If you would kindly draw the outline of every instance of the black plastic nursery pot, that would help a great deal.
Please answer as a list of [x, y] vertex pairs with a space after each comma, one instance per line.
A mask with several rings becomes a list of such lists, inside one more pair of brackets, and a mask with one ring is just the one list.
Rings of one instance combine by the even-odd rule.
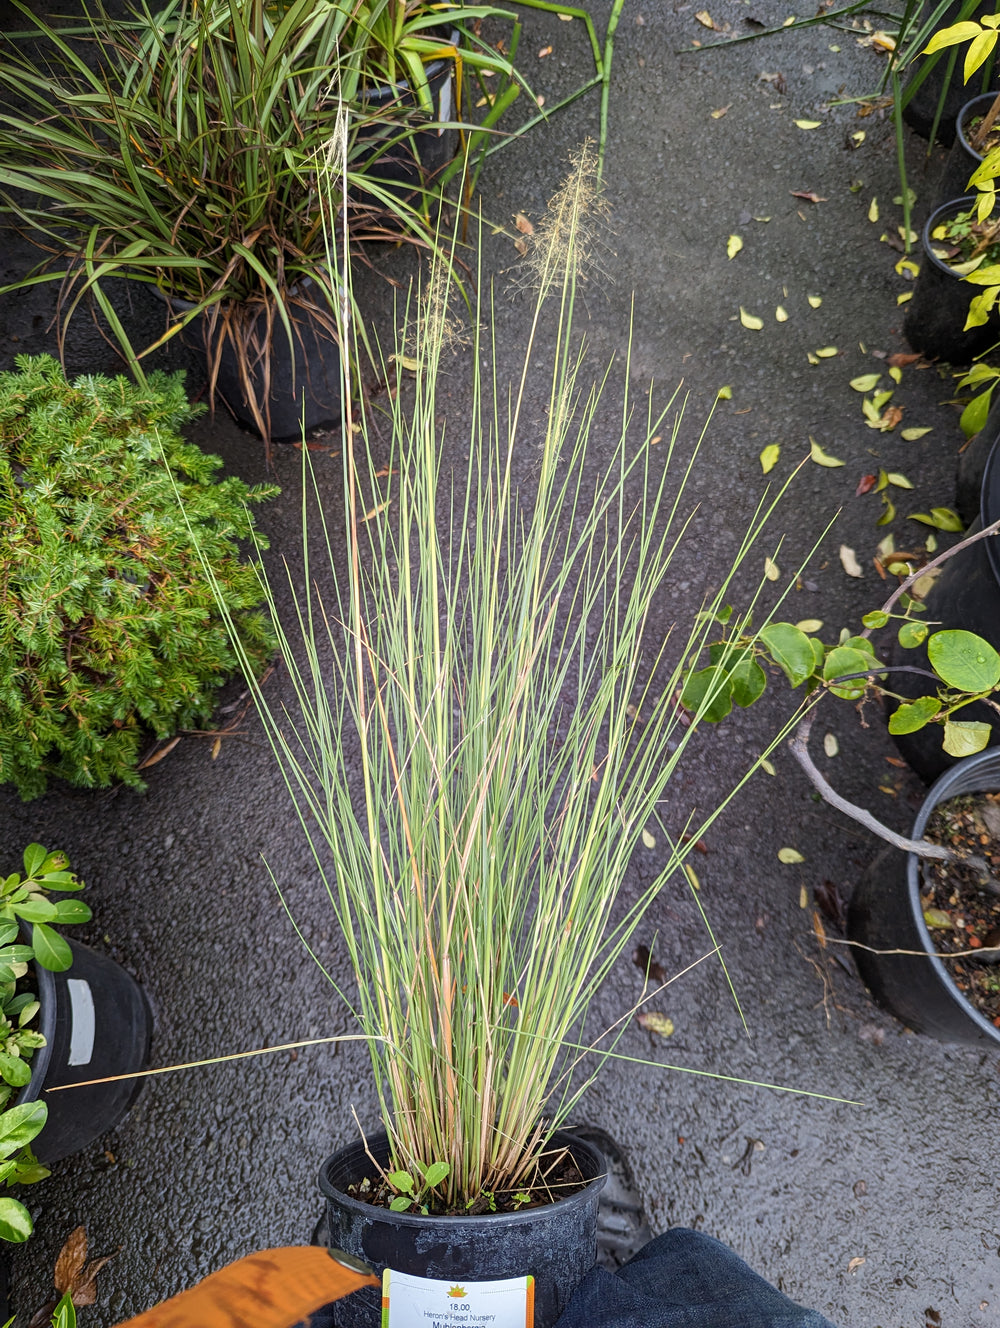
[[[434, 123], [403, 133], [400, 124], [388, 118], [383, 125], [362, 126], [358, 133], [362, 143], [371, 140], [371, 147], [362, 152], [362, 162], [367, 155], [371, 163], [364, 172], [404, 203], [417, 204], [421, 192], [454, 158], [458, 143], [458, 129], [446, 127], [455, 119], [454, 62], [453, 57], [443, 57], [430, 62], [425, 69], [434, 110]], [[377, 112], [393, 107], [415, 108], [418, 104], [410, 84], [383, 85], [369, 90], [363, 95], [366, 106]], [[350, 196], [356, 206], [378, 206], [377, 198], [367, 192], [358, 191]], [[456, 47], [460, 40], [460, 32], [453, 30], [434, 34]], [[380, 151], [378, 140], [384, 135], [388, 145]]]
[[[342, 374], [340, 346], [325, 328], [300, 312], [291, 309], [292, 335], [291, 344], [279, 316], [274, 315], [270, 343], [270, 377], [267, 398], [270, 414], [270, 437], [272, 442], [299, 442], [304, 433], [341, 424]], [[260, 433], [240, 377], [237, 355], [228, 338], [221, 351], [215, 393], [242, 427]], [[203, 313], [190, 322], [183, 334], [210, 361], [208, 316]], [[248, 378], [256, 401], [264, 403], [264, 373], [259, 359], [248, 364]], [[266, 340], [266, 314], [262, 308], [253, 320], [248, 339], [262, 345]], [[189, 312], [194, 305], [176, 297], [163, 297], [175, 313]]]
[[[857, 944], [853, 951], [859, 973], [874, 998], [915, 1031], [949, 1042], [979, 1043], [985, 1040], [1000, 1048], [1000, 1030], [968, 1002], [953, 980], [946, 962], [938, 956], [923, 917], [920, 895], [920, 859], [888, 848], [879, 854], [854, 892], [848, 911], [848, 938]], [[911, 837], [920, 839], [936, 806], [961, 794], [1000, 790], [1000, 748], [992, 748], [962, 760], [938, 779], [929, 791], [914, 824]], [[917, 953], [873, 953], [859, 944], [877, 951], [908, 951]]]
[[966, 194], [969, 189], [970, 177], [983, 161], [983, 154], [971, 146], [969, 139], [972, 132], [971, 123], [977, 117], [985, 117], [997, 96], [997, 92], [988, 92], [974, 97], [964, 103], [955, 121], [955, 137], [937, 189], [937, 207]]
[[[607, 1178], [604, 1158], [592, 1144], [560, 1130], [552, 1138], [552, 1148], [568, 1148], [588, 1183], [581, 1191], [551, 1204], [510, 1213], [439, 1217], [393, 1212], [347, 1195], [346, 1188], [374, 1170], [361, 1141], [340, 1150], [323, 1164], [318, 1181], [327, 1203], [330, 1245], [363, 1259], [380, 1278], [387, 1267], [395, 1273], [452, 1282], [468, 1290], [470, 1284], [533, 1276], [534, 1316], [526, 1328], [552, 1328], [580, 1279], [595, 1265], [598, 1201]], [[335, 1306], [337, 1328], [379, 1328], [382, 1322], [382, 1296], [376, 1288], [363, 1288]], [[369, 1149], [381, 1167], [388, 1162], [388, 1139], [383, 1135], [368, 1141]]]
[[[963, 629], [978, 634], [1000, 651], [1000, 535], [975, 542], [941, 565], [940, 571], [924, 598], [925, 612], [921, 615], [935, 630]], [[915, 733], [893, 736], [898, 750], [910, 766], [928, 783], [956, 765], [956, 759], [943, 751], [941, 725], [929, 725]], [[980, 527], [1000, 519], [1000, 438], [995, 437], [985, 466], [981, 492]], [[930, 680], [914, 674], [898, 673], [887, 676], [890, 688], [906, 699], [929, 693]], [[962, 708], [955, 718], [989, 724], [994, 733], [990, 741], [1000, 744], [1000, 715], [982, 701]], [[927, 670], [930, 666], [925, 645], [907, 650], [894, 644], [889, 662], [894, 665], [908, 665]]]
[[116, 1126], [127, 1113], [144, 1080], [135, 1079], [52, 1092], [46, 1090], [99, 1078], [134, 1073], [147, 1067], [152, 1028], [151, 1014], [143, 992], [135, 981], [117, 962], [68, 937], [74, 960], [69, 971], [54, 973], [36, 966], [35, 977], [40, 1005], [38, 1029], [47, 1042], [33, 1054], [31, 1079], [17, 1099], [19, 1103], [41, 1099], [48, 1105], [48, 1120], [31, 1147], [41, 1162], [53, 1163], [88, 1146]]
[[935, 228], [975, 204], [975, 196], [967, 195], [948, 201], [932, 213], [923, 229], [920, 273], [914, 285], [913, 298], [904, 306], [903, 333], [913, 349], [930, 358], [938, 358], [953, 364], [967, 364], [1000, 340], [1000, 314], [994, 309], [985, 325], [964, 331], [970, 300], [981, 292], [981, 288], [967, 282], [934, 253], [932, 235]]

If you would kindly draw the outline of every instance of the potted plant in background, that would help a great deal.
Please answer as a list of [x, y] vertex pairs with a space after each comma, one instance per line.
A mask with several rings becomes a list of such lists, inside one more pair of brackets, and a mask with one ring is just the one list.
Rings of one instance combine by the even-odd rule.
[[[688, 850], [671, 846], [667, 868], [634, 900], [621, 894], [628, 863], [654, 817], [710, 695], [688, 728], [674, 692], [709, 628], [710, 614], [664, 642], [648, 626], [686, 524], [666, 463], [680, 450], [680, 423], [652, 413], [629, 441], [630, 402], [603, 454], [597, 487], [583, 469], [600, 393], [584, 385], [572, 325], [577, 273], [602, 206], [591, 151], [583, 151], [536, 234], [537, 307], [521, 379], [510, 389], [485, 377], [490, 334], [474, 330], [467, 473], [454, 479], [443, 464], [439, 375], [452, 325], [447, 268], [440, 266], [412, 313], [416, 332], [403, 346], [415, 380], [393, 400], [388, 458], [365, 413], [345, 463], [347, 581], [338, 580], [337, 601], [322, 607], [312, 586], [289, 626], [272, 596], [301, 714], [290, 723], [257, 698], [349, 952], [357, 991], [344, 994], [369, 1042], [385, 1137], [332, 1157], [322, 1170], [334, 1244], [389, 1272], [389, 1294], [445, 1296], [450, 1285], [504, 1280], [525, 1317], [526, 1277], [534, 1277], [535, 1324], [548, 1326], [595, 1256], [596, 1168], [592, 1151], [558, 1135], [591, 1076], [580, 1065], [593, 1043], [584, 1025], [589, 1004], [661, 885]], [[342, 1323], [379, 1323], [381, 1298], [361, 1292], [344, 1304]], [[369, 520], [370, 486], [391, 474], [391, 513]], [[530, 501], [511, 480], [524, 448], [537, 458]], [[737, 702], [750, 703], [758, 685], [756, 666], [742, 674]], [[528, 418], [539, 374], [546, 383], [544, 418]], [[767, 517], [762, 511], [736, 553], [739, 566]], [[614, 1046], [613, 1031], [596, 1047], [597, 1064]], [[715, 610], [723, 604], [729, 580], [711, 598]], [[548, 366], [535, 342], [556, 348]]]
[[[0, 781], [13, 783], [26, 801], [43, 793], [51, 776], [91, 789], [121, 782], [141, 789], [140, 758], [151, 737], [164, 738], [205, 722], [215, 707], [218, 687], [245, 662], [260, 674], [275, 641], [260, 610], [260, 588], [252, 565], [240, 560], [237, 540], [249, 537], [253, 525], [248, 506], [277, 492], [273, 486], [248, 487], [235, 478], [215, 480], [220, 461], [183, 440], [178, 430], [198, 413], [186, 400], [181, 375], [151, 374], [144, 388], [126, 380], [85, 377], [69, 383], [52, 357], [20, 357], [15, 371], [0, 374]], [[216, 592], [229, 603], [229, 623], [243, 642], [238, 660], [214, 602]], [[211, 557], [215, 576], [211, 586], [203, 572], [201, 557]]]
[[[0, 1177], [7, 1186], [36, 1182], [50, 1173], [34, 1156], [32, 1142], [45, 1161], [56, 1161], [84, 1147], [115, 1126], [131, 1105], [137, 1088], [137, 1080], [92, 1086], [60, 1097], [42, 1097], [50, 1090], [92, 1077], [133, 1073], [146, 1065], [151, 1029], [148, 1007], [136, 982], [112, 960], [61, 936], [56, 928], [90, 920], [89, 906], [75, 899], [48, 897], [82, 890], [83, 885], [70, 870], [66, 854], [32, 843], [23, 852], [23, 874], [14, 871], [0, 882], [0, 1159]], [[32, 1233], [32, 1219], [21, 1201], [5, 1195], [0, 1198], [0, 1240], [18, 1243]]]
[[[0, 135], [0, 173], [4, 208], [50, 256], [45, 270], [28, 281], [60, 280], [61, 336], [83, 297], [93, 295], [136, 376], [145, 356], [186, 327], [205, 351], [210, 385], [239, 417], [267, 438], [299, 437], [302, 429], [340, 420], [340, 369], [334, 308], [340, 296], [326, 268], [317, 181], [340, 107], [348, 107], [348, 167], [339, 204], [347, 209], [353, 242], [388, 238], [434, 248], [435, 161], [420, 162], [457, 121], [451, 109], [451, 71], [458, 54], [456, 25], [464, 30], [462, 68], [493, 75], [496, 86], [484, 123], [488, 129], [517, 92], [521, 81], [507, 58], [471, 34], [468, 25], [506, 13], [492, 6], [401, 0], [371, 5], [338, 0], [301, 0], [274, 6], [259, 0], [171, 0], [155, 12], [143, 2], [125, 19], [112, 19], [98, 3], [81, 28], [56, 29], [14, 0], [40, 53], [22, 49], [25, 33], [4, 40], [0, 87], [6, 123]], [[145, 348], [134, 350], [104, 284], [113, 275], [138, 279], [167, 300], [168, 330]]]

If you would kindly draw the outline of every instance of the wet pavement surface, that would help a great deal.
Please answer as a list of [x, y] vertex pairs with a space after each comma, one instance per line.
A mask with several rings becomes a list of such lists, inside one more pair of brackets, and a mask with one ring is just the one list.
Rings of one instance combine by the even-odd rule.
[[[886, 367], [873, 353], [902, 351], [899, 254], [880, 238], [901, 224], [892, 123], [828, 101], [875, 90], [883, 59], [853, 33], [825, 26], [712, 52], [678, 54], [694, 40], [714, 40], [691, 6], [627, 0], [614, 49], [606, 172], [613, 227], [586, 292], [585, 328], [595, 377], [614, 356], [608, 403], [592, 438], [597, 456], [626, 372], [633, 392], [689, 393], [683, 436], [693, 441], [720, 387], [732, 387], [710, 424], [691, 485], [699, 507], [686, 558], [660, 610], [662, 627], [691, 615], [723, 575], [765, 484], [757, 457], [766, 444], [781, 444], [778, 478], [809, 453], [810, 436], [843, 467], [806, 463], [789, 488], [777, 524], [785, 539], [774, 554], [783, 590], [808, 558], [786, 616], [823, 619], [831, 636], [885, 598], [871, 559], [880, 538], [878, 495], [854, 496], [860, 477], [881, 467], [908, 475], [915, 493], [898, 493], [897, 548], [926, 537], [905, 513], [952, 503], [959, 434], [952, 379], [935, 368], [906, 368], [895, 398], [905, 417], [894, 433], [867, 429], [851, 377]], [[815, 800], [790, 755], [776, 753], [774, 777], [758, 771], [710, 832], [694, 865], [750, 1031], [746, 1031], [718, 965], [709, 959], [678, 980], [655, 1003], [676, 1025], [669, 1040], [630, 1026], [619, 1049], [651, 1065], [615, 1062], [590, 1090], [580, 1114], [621, 1142], [643, 1193], [653, 1231], [683, 1223], [719, 1236], [784, 1291], [846, 1328], [981, 1328], [1000, 1321], [1000, 1227], [996, 1180], [1000, 1058], [995, 1049], [944, 1045], [910, 1033], [870, 1003], [842, 946], [820, 947], [813, 929], [814, 890], [830, 880], [846, 899], [877, 847], [867, 833]], [[10, 872], [29, 839], [65, 849], [87, 885], [95, 921], [77, 932], [139, 977], [155, 1011], [155, 1066], [351, 1030], [348, 1015], [295, 936], [264, 864], [265, 857], [310, 943], [336, 976], [347, 977], [344, 956], [274, 762], [252, 714], [212, 760], [212, 741], [191, 736], [151, 770], [146, 794], [55, 789], [31, 805], [0, 789], [0, 850]], [[123, 1125], [27, 1195], [38, 1231], [14, 1262], [14, 1303], [22, 1322], [49, 1294], [54, 1257], [71, 1228], [85, 1222], [94, 1254], [115, 1254], [81, 1323], [113, 1324], [188, 1285], [221, 1264], [261, 1247], [307, 1241], [321, 1208], [315, 1175], [323, 1158], [376, 1116], [364, 1051], [349, 1045], [307, 1049], [150, 1080]], [[538, 221], [573, 149], [597, 131], [598, 98], [592, 93], [490, 159], [480, 180], [486, 218], [485, 267], [498, 283], [497, 325], [502, 364], [515, 364], [531, 305], [509, 291], [517, 276], [515, 213]], [[818, 758], [836, 787], [903, 831], [912, 820], [923, 786], [897, 766], [879, 714], [830, 704], [816, 729], [837, 735], [839, 755]], [[669, 792], [668, 829], [715, 804], [790, 713], [789, 689], [775, 683], [761, 704], [698, 737]], [[551, 103], [582, 79], [588, 54], [580, 24], [529, 12], [521, 48], [532, 85]], [[675, 878], [652, 908], [638, 936], [671, 974], [711, 948], [689, 890]], [[51, 350], [51, 293], [37, 290], [0, 300], [2, 368], [19, 352]], [[271, 561], [298, 550], [300, 452], [277, 448], [273, 467], [284, 493], [257, 517], [272, 539]], [[262, 446], [219, 414], [198, 423], [192, 435], [246, 480], [267, 479]], [[609, 1024], [638, 998], [643, 980], [629, 949], [601, 994], [592, 1027]], [[929, 212], [943, 155], [908, 142], [917, 223]], [[112, 370], [114, 357], [81, 320], [68, 348], [70, 371]], [[781, 23], [784, 7], [725, 1], [712, 18], [749, 33], [745, 18]], [[340, 459], [314, 453], [329, 517], [340, 515]], [[637, 892], [663, 864], [659, 849], [638, 849], [628, 892]], [[776, 1084], [844, 1100], [838, 1103], [663, 1067]], [[0, 258], [5, 280], [32, 259], [15, 243]], [[373, 288], [383, 337], [390, 332], [388, 288]], [[375, 266], [404, 278], [406, 259], [386, 251]], [[854, 548], [864, 575], [849, 579], [837, 551]], [[452, 370], [455, 418], [461, 418], [461, 358]], [[779, 847], [796, 846], [805, 862], [780, 864]], [[761, 331], [740, 324], [740, 307], [763, 320]], [[899, 433], [906, 426], [933, 430], [909, 443]], [[830, 346], [838, 353], [810, 364], [808, 353]], [[279, 670], [270, 686], [279, 700], [288, 684]], [[610, 6], [590, 5], [600, 27]], [[632, 358], [622, 354], [633, 319]], [[730, 234], [744, 247], [727, 259]]]

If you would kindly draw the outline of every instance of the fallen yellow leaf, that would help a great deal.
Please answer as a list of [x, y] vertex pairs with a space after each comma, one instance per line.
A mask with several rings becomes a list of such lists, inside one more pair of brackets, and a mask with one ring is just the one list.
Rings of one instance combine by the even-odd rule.
[[712, 119], [721, 119], [731, 107], [731, 103], [723, 107], [711, 111], [710, 114]]
[[779, 459], [780, 453], [780, 445], [776, 444], [770, 444], [761, 451], [759, 458], [763, 473], [766, 475], [771, 471]]
[[810, 130], [821, 126], [823, 122], [800, 119], [793, 121], [798, 128], [805, 130]]
[[704, 26], [712, 30], [716, 30], [716, 25], [708, 12], [704, 10], [695, 13], [695, 19]]
[[824, 451], [820, 445], [810, 436], [811, 451], [810, 452], [811, 460], [817, 464], [825, 467], [834, 468], [844, 466], [845, 462], [832, 456]]
[[787, 865], [802, 864], [805, 860], [804, 856], [797, 850], [791, 847], [783, 847], [778, 850], [777, 856], [780, 862]]
[[750, 330], [762, 330], [764, 321], [760, 318], [747, 312], [741, 305], [739, 315], [741, 323], [744, 327]]
[[731, 261], [743, 248], [743, 241], [741, 237], [735, 233], [729, 236], [727, 243], [727, 256]]
[[822, 297], [814, 295], [808, 295], [807, 298], [809, 305], [814, 309], [819, 308], [822, 302]]

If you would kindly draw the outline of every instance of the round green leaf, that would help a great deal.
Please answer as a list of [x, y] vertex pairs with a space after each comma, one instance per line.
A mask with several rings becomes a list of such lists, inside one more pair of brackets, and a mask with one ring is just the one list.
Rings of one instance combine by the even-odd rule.
[[36, 1137], [46, 1123], [48, 1111], [47, 1105], [40, 1101], [33, 1101], [12, 1107], [0, 1115], [0, 1157], [6, 1157], [28, 1144]]
[[59, 925], [83, 923], [89, 921], [92, 916], [92, 910], [87, 904], [77, 900], [60, 900], [55, 903], [55, 920]]
[[37, 843], [31, 843], [24, 850], [23, 859], [26, 876], [33, 876], [37, 870], [43, 866], [49, 855], [47, 850], [41, 845]]
[[31, 1079], [31, 1071], [30, 1064], [20, 1057], [14, 1056], [7, 1052], [0, 1051], [0, 1075], [8, 1083], [15, 1087], [23, 1087]]
[[29, 1238], [33, 1230], [32, 1219], [26, 1208], [16, 1200], [6, 1196], [0, 1198], [0, 1240], [12, 1243], [22, 1243]]
[[441, 1161], [430, 1164], [426, 1169], [424, 1173], [424, 1178], [427, 1185], [432, 1188], [438, 1185], [448, 1176], [450, 1169], [449, 1164]]
[[879, 610], [870, 612], [864, 615], [862, 619], [863, 626], [871, 630], [875, 630], [884, 627], [889, 621], [889, 615], [883, 611]]
[[32, 944], [35, 960], [44, 968], [51, 971], [64, 971], [70, 968], [72, 961], [72, 953], [66, 940], [45, 923], [35, 923], [32, 930]]
[[830, 689], [834, 694], [845, 699], [856, 699], [864, 694], [867, 684], [867, 678], [857, 678], [835, 685], [832, 680], [851, 674], [863, 673], [872, 669], [872, 656], [866, 652], [847, 646], [838, 646], [831, 650], [825, 660], [823, 671], [824, 680], [831, 684]]
[[992, 730], [989, 724], [972, 721], [948, 720], [944, 726], [944, 734], [943, 749], [950, 755], [960, 758], [972, 755], [984, 749], [990, 740]]
[[928, 632], [928, 627], [926, 623], [908, 621], [902, 624], [898, 633], [899, 645], [904, 648], [913, 648], [920, 645], [926, 639]]
[[53, 921], [56, 917], [56, 905], [51, 901], [40, 896], [32, 896], [11, 907], [14, 914], [26, 921], [37, 923]]
[[933, 668], [948, 686], [967, 692], [984, 692], [1000, 684], [1000, 654], [982, 638], [965, 630], [946, 630], [931, 634], [927, 644], [928, 657]]
[[890, 734], [903, 734], [915, 732], [921, 729], [937, 714], [941, 707], [939, 698], [931, 696], [923, 696], [910, 703], [903, 703], [891, 715], [888, 724]]
[[805, 681], [812, 673], [816, 663], [809, 637], [791, 623], [771, 623], [760, 632], [760, 639], [771, 655], [774, 661], [785, 673], [793, 687]]
[[729, 677], [721, 667], [712, 665], [689, 675], [681, 694], [681, 704], [691, 711], [701, 714], [701, 718], [713, 723], [718, 722], [727, 716], [732, 709], [733, 687]]
[[750, 707], [762, 695], [766, 687], [766, 674], [757, 662], [751, 658], [745, 658], [729, 675], [732, 686], [733, 701], [740, 707]]

